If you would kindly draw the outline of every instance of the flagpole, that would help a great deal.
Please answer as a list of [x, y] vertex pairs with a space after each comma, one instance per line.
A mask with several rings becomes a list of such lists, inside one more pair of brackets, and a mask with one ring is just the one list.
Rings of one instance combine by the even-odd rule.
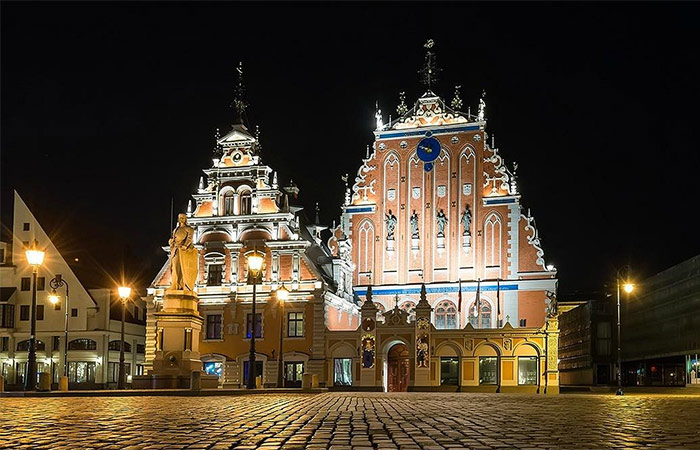
[[501, 310], [500, 305], [501, 307], [500, 298], [500, 278], [497, 278], [497, 322], [499, 327], [502, 326], [501, 317]]
[[461, 280], [461, 277], [459, 280], [458, 303], [458, 314], [460, 327], [462, 327], [463, 326], [462, 321], [462, 315], [461, 311], [462, 299]]
[[481, 313], [480, 292], [480, 277], [479, 279], [478, 277], [477, 282], [476, 300], [475, 302], [477, 310], [477, 327], [475, 328], [481, 328]]

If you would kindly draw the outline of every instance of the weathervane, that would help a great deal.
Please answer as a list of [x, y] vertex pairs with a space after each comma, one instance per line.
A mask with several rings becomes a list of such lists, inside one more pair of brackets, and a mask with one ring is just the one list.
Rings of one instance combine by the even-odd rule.
[[461, 98], [460, 97], [460, 92], [461, 86], [455, 86], [455, 90], [454, 97], [451, 102], [451, 108], [456, 111], [460, 111], [462, 107], [463, 103]]
[[403, 91], [399, 93], [399, 98], [400, 102], [396, 109], [399, 116], [401, 116], [405, 115], [408, 110], [408, 108], [406, 104], [405, 103], [405, 91], [404, 93]]
[[245, 101], [245, 86], [243, 80], [243, 67], [242, 62], [238, 62], [240, 63], [236, 69], [238, 76], [238, 81], [235, 92], [235, 98], [232, 104], [239, 116], [241, 123], [243, 123], [243, 115], [248, 105]]
[[425, 65], [419, 71], [421, 78], [421, 82], [427, 86], [429, 91], [432, 86], [437, 80], [437, 76], [441, 70], [437, 67], [435, 54], [431, 50], [434, 45], [434, 41], [430, 38], [423, 47], [426, 48]]

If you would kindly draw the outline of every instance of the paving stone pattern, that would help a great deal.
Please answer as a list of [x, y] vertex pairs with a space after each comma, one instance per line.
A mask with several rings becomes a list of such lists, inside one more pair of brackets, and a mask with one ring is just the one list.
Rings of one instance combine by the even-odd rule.
[[573, 395], [549, 396], [425, 393], [383, 394], [377, 393], [327, 393], [319, 395], [277, 394], [218, 397], [0, 398], [0, 449], [163, 449], [302, 449], [459, 449], [606, 449], [611, 448], [700, 449], [700, 398], [689, 396], [640, 395], [617, 397], [610, 395]]

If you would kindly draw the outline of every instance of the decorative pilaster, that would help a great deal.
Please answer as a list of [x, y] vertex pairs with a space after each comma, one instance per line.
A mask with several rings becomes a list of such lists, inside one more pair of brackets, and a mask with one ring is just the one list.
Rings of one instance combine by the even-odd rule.
[[432, 326], [430, 321], [432, 308], [428, 302], [425, 284], [421, 285], [420, 299], [415, 308], [416, 321], [414, 322], [415, 326], [415, 373], [414, 386], [430, 386], [431, 382], [430, 377], [430, 362], [431, 352], [430, 337]]

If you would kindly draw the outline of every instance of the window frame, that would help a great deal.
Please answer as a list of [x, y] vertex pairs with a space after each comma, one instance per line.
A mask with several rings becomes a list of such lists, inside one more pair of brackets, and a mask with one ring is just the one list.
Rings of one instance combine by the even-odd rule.
[[[223, 315], [220, 313], [213, 313], [209, 314], [206, 314], [205, 329], [205, 341], [219, 340], [223, 340]], [[213, 333], [217, 336], [210, 335], [210, 326], [214, 327], [218, 326], [218, 333]]]
[[[287, 313], [287, 337], [299, 338], [303, 338], [305, 334], [304, 331], [305, 325], [305, 321], [304, 312], [300, 311], [291, 311]], [[294, 333], [291, 333], [293, 329]]]
[[[256, 324], [255, 322], [256, 327], [255, 332], [256, 332], [255, 337], [257, 339], [263, 339], [263, 316], [261, 312], [256, 312]], [[252, 329], [252, 311], [246, 313], [246, 318], [245, 335], [244, 339], [251, 339], [252, 332], [251, 327]], [[259, 322], [259, 329], [257, 326]]]

